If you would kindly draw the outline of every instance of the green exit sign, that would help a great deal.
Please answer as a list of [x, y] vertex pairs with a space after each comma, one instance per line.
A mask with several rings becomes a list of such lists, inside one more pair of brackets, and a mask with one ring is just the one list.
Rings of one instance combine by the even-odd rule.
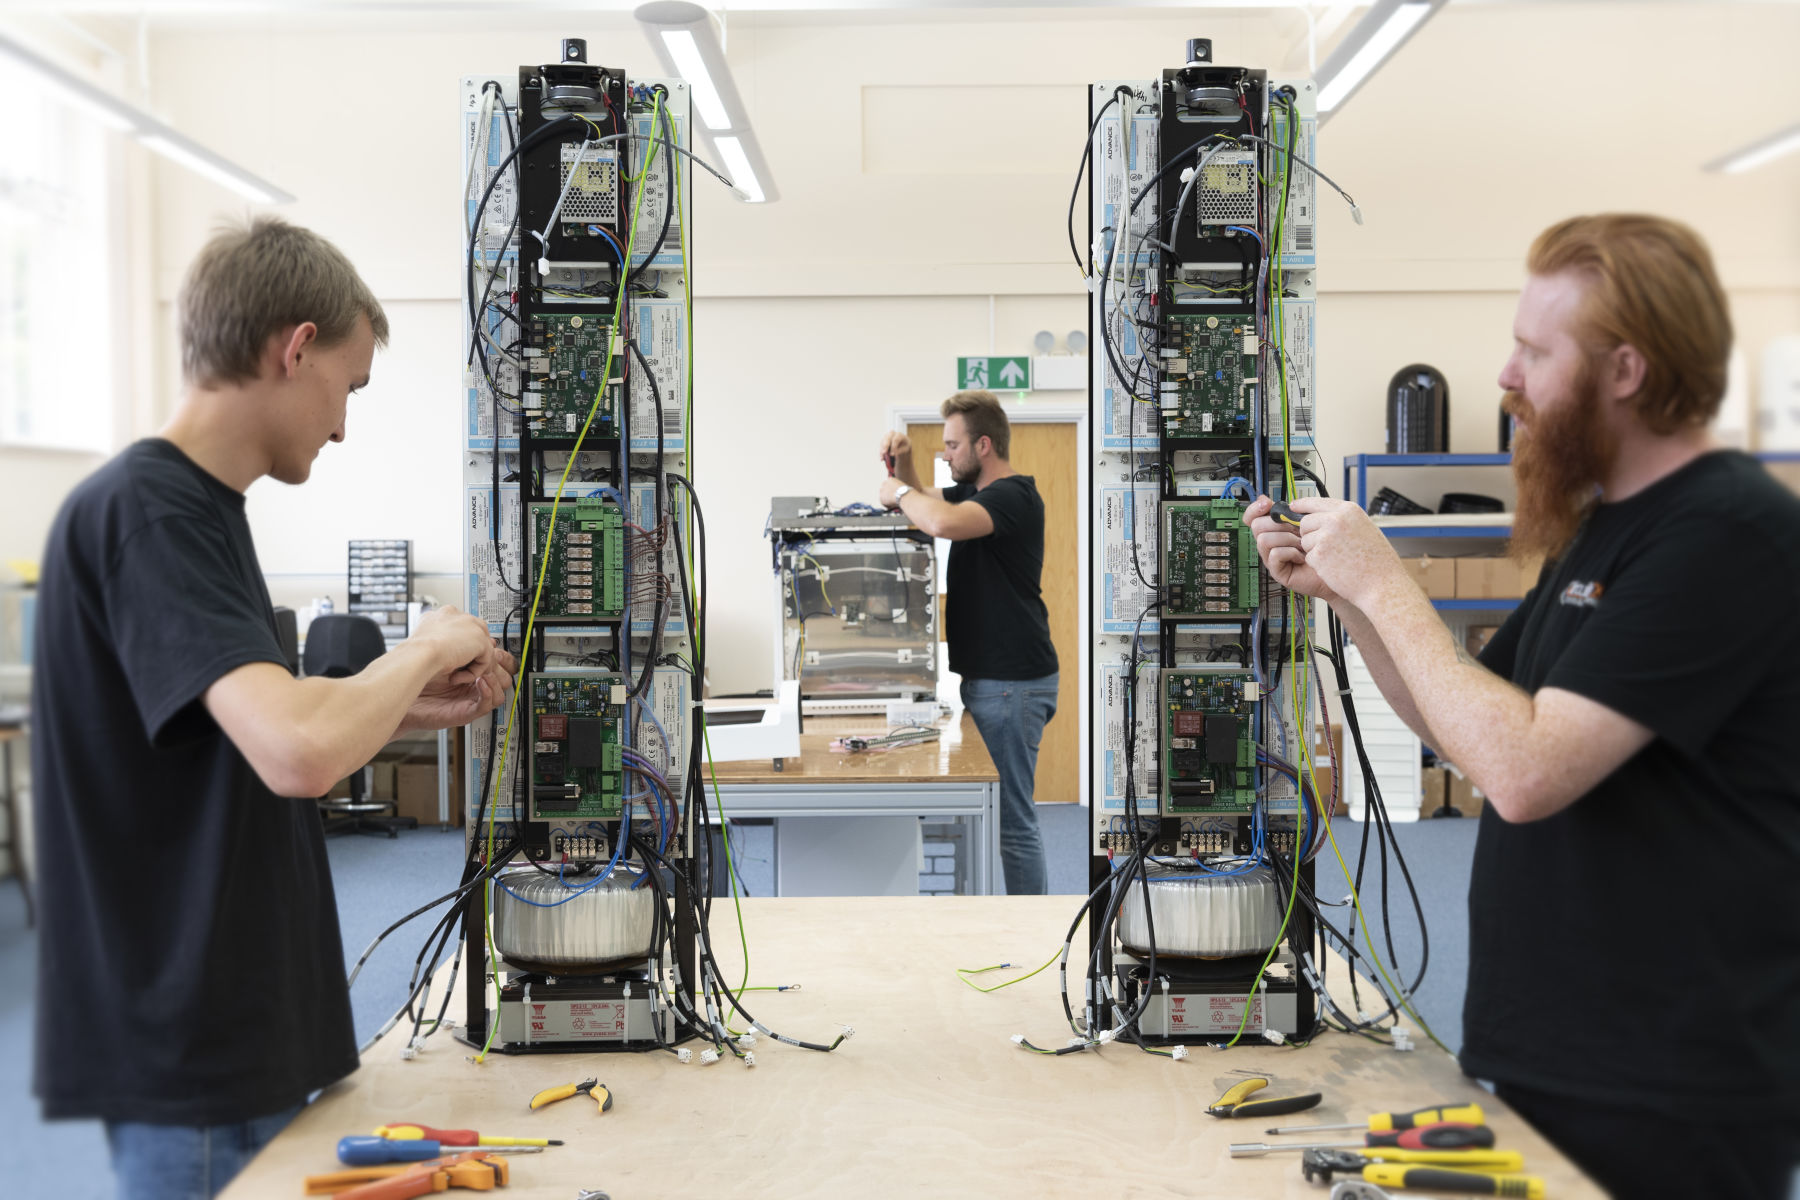
[[957, 358], [957, 386], [959, 390], [1029, 390], [1031, 386], [1031, 362], [1028, 356], [972, 356]]

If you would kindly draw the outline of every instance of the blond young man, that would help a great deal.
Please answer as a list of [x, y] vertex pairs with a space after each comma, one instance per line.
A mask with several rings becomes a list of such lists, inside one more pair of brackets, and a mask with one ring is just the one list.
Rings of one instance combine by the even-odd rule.
[[1445, 627], [1364, 512], [1340, 500], [1298, 500], [1298, 533], [1273, 521], [1265, 498], [1248, 510], [1266, 566], [1285, 587], [1329, 601], [1360, 648], [1386, 699], [1417, 733], [1486, 792], [1469, 895], [1471, 938], [1461, 1061], [1617, 1197], [1786, 1198], [1800, 1157], [1800, 776], [1791, 757], [1800, 693], [1800, 503], [1749, 456], [1715, 447], [1705, 431], [1723, 396], [1732, 326], [1707, 247], [1688, 227], [1658, 217], [1618, 214], [1567, 219], [1536, 239], [1514, 325], [1514, 349], [1498, 379], [1517, 421], [1515, 553], [1549, 555], [1536, 586], [1475, 661]]
[[299, 485], [324, 444], [344, 440], [348, 396], [368, 383], [374, 350], [389, 332], [381, 307], [343, 255], [317, 234], [266, 217], [215, 236], [191, 267], [179, 299], [185, 396], [160, 436], [135, 443], [80, 484], [61, 508], [45, 552], [33, 693], [34, 812], [41, 859], [56, 866], [42, 875], [35, 1088], [47, 1116], [104, 1118], [122, 1198], [210, 1197], [318, 1091], [358, 1065], [336, 908], [315, 800], [402, 730], [463, 725], [499, 705], [513, 665], [478, 620], [449, 608], [427, 614], [412, 637], [350, 679], [294, 679], [287, 671], [245, 513], [245, 491], [263, 476]]
[[1048, 889], [1047, 869], [1034, 800], [1035, 769], [1043, 727], [1055, 715], [1059, 667], [1040, 590], [1044, 548], [1044, 506], [1032, 477], [1014, 472], [1009, 460], [1010, 425], [998, 398], [988, 391], [964, 391], [944, 401], [944, 455], [955, 483], [946, 489], [924, 487], [912, 466], [910, 438], [894, 431], [883, 436], [881, 454], [893, 462], [894, 475], [881, 482], [881, 502], [906, 514], [920, 530], [950, 541], [946, 630], [951, 670], [962, 676], [961, 695], [1001, 776], [1001, 863], [1008, 894], [1042, 894]]

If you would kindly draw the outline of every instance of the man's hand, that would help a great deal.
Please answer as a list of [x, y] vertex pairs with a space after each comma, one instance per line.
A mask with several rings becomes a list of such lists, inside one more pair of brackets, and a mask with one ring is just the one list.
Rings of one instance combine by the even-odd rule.
[[426, 684], [410, 707], [397, 732], [448, 728], [465, 725], [489, 713], [503, 703], [516, 669], [514, 657], [504, 652], [496, 651], [490, 664], [473, 678], [463, 682], [455, 681], [471, 672], [460, 668], [434, 678]]
[[880, 489], [880, 502], [886, 509], [898, 509], [900, 505], [898, 492], [904, 481], [896, 477], [887, 477], [882, 481]]
[[1268, 496], [1263, 496], [1256, 499], [1246, 510], [1243, 518], [1255, 533], [1259, 555], [1273, 578], [1284, 587], [1299, 594], [1318, 598], [1330, 603], [1339, 597], [1309, 563], [1298, 531], [1292, 526], [1277, 522], [1270, 514], [1272, 502]]
[[499, 654], [485, 622], [452, 606], [444, 606], [425, 613], [408, 640], [428, 648], [436, 665], [435, 678], [442, 678], [447, 685], [456, 686], [474, 683], [486, 673]]
[[899, 462], [910, 460], [912, 448], [909, 436], [903, 432], [890, 431], [883, 434], [880, 449], [880, 455], [885, 460], [891, 459], [894, 463], [897, 471]]
[[1362, 508], [1348, 501], [1319, 498], [1300, 498], [1291, 502], [1290, 509], [1303, 517], [1298, 531], [1301, 551], [1300, 560], [1318, 579], [1328, 591], [1360, 609], [1367, 609], [1370, 600], [1383, 587], [1405, 579], [1404, 570], [1390, 542]]

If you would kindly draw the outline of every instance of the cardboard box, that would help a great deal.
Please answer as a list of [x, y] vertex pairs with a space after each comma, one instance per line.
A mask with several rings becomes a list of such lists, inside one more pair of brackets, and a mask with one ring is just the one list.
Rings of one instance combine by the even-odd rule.
[[1428, 817], [1443, 806], [1448, 796], [1449, 771], [1442, 767], [1423, 768], [1420, 809], [1421, 815]]
[[1426, 555], [1415, 558], [1404, 558], [1402, 562], [1408, 573], [1430, 598], [1453, 598], [1456, 594], [1455, 560]]
[[1340, 794], [1333, 811], [1334, 815], [1341, 816], [1349, 815], [1347, 805], [1341, 795], [1342, 789], [1336, 782], [1342, 761], [1343, 729], [1340, 724], [1331, 724], [1329, 744], [1325, 739], [1323, 727], [1315, 724], [1314, 774], [1322, 801], [1329, 803], [1335, 787]]
[[1450, 804], [1465, 817], [1478, 817], [1485, 806], [1485, 796], [1472, 782], [1452, 768], [1448, 773]]
[[378, 760], [372, 764], [373, 774], [373, 797], [377, 799], [390, 800], [395, 798], [397, 785], [397, 761]]
[[1544, 560], [1542, 556], [1533, 556], [1518, 564], [1519, 572], [1519, 586], [1517, 594], [1522, 597], [1536, 586], [1544, 565]]
[[1493, 636], [1499, 630], [1499, 625], [1476, 625], [1467, 628], [1464, 640], [1465, 648], [1471, 656], [1478, 656], [1491, 640]]
[[[439, 782], [436, 754], [413, 756], [395, 764], [396, 787], [394, 798], [398, 815], [414, 817], [421, 825], [436, 825], [439, 820]], [[451, 758], [449, 818], [452, 825], [462, 825], [464, 818], [460, 801], [463, 794], [460, 784], [460, 757], [453, 752]]]
[[1510, 558], [1462, 558], [1455, 560], [1455, 597], [1462, 599], [1505, 599], [1521, 597], [1519, 568]]

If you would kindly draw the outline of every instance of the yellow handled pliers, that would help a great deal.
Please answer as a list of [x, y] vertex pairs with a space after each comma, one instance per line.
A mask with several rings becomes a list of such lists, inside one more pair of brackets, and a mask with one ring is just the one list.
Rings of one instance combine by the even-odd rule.
[[589, 1094], [597, 1103], [599, 1112], [603, 1113], [613, 1107], [613, 1096], [609, 1089], [595, 1079], [589, 1079], [579, 1083], [566, 1084], [542, 1090], [531, 1098], [529, 1106], [534, 1111], [549, 1104], [582, 1094]]
[[1278, 1115], [1303, 1111], [1318, 1105], [1323, 1097], [1318, 1093], [1270, 1098], [1248, 1099], [1251, 1094], [1267, 1087], [1270, 1080], [1260, 1077], [1252, 1077], [1235, 1084], [1205, 1111], [1218, 1118], [1237, 1118]]

